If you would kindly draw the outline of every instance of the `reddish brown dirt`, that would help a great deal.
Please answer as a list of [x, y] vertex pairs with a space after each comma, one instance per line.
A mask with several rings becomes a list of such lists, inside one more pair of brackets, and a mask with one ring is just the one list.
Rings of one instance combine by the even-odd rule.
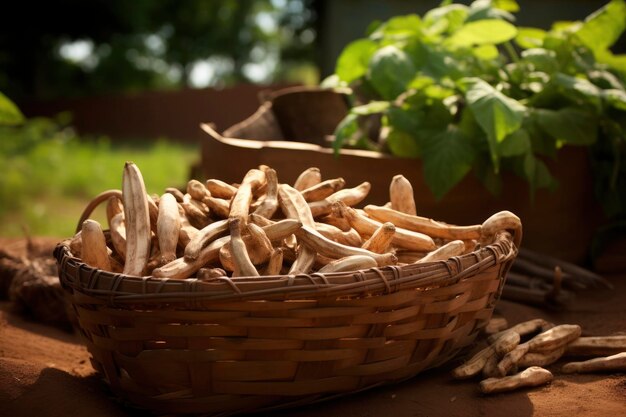
[[[347, 417], [388, 416], [400, 417], [411, 416], [511, 416], [617, 416], [626, 414], [626, 375], [617, 373], [600, 375], [562, 375], [559, 371], [562, 361], [548, 368], [555, 374], [555, 380], [548, 386], [517, 392], [488, 396], [479, 394], [477, 381], [453, 381], [448, 374], [454, 363], [437, 370], [426, 372], [406, 382], [377, 389], [324, 403], [278, 412], [273, 415], [302, 417], [335, 416]], [[136, 416], [138, 412], [124, 408], [109, 397], [105, 387], [91, 368], [88, 352], [81, 344], [78, 336], [22, 318], [11, 311], [9, 303], [0, 302], [0, 415], [17, 417], [34, 416], [64, 417], [70, 415], [104, 417], [123, 417]], [[497, 311], [512, 324], [532, 318], [543, 317], [557, 323], [576, 323], [581, 325], [585, 335], [606, 335], [626, 332], [626, 273], [608, 277], [615, 286], [614, 290], [596, 290], [579, 295], [577, 303], [567, 311], [551, 312], [502, 300], [498, 305]]]

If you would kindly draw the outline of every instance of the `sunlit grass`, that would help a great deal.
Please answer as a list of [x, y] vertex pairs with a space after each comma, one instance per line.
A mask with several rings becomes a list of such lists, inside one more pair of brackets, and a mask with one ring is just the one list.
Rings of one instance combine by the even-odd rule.
[[[164, 189], [171, 186], [178, 187], [183, 186], [189, 178], [191, 167], [199, 158], [199, 151], [197, 146], [179, 144], [163, 140], [134, 142], [128, 145], [112, 144], [106, 139], [93, 140], [65, 139], [56, 137], [49, 140], [43, 140], [26, 152], [0, 155], [8, 169], [1, 182], [0, 200], [0, 236], [9, 237], [23, 236], [26, 230], [30, 235], [65, 237], [72, 235], [80, 215], [88, 201], [100, 192], [109, 189], [121, 189], [122, 171], [126, 161], [134, 161], [142, 172], [148, 193], [162, 194]], [[102, 221], [102, 213], [98, 213], [96, 219]]]

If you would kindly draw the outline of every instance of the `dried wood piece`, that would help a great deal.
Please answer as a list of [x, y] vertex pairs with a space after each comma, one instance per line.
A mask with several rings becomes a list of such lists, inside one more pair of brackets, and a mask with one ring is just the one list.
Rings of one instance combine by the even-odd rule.
[[603, 286], [607, 288], [613, 288], [612, 284], [607, 280], [601, 276], [577, 265], [557, 258], [522, 247], [519, 250], [518, 259], [523, 259], [544, 267], [548, 269], [552, 269], [556, 266], [560, 266], [565, 276], [584, 281], [587, 285], [594, 286]]
[[556, 299], [551, 298], [551, 290], [546, 290], [531, 288], [526, 288], [510, 284], [507, 279], [507, 285], [504, 286], [501, 298], [509, 300], [531, 305], [535, 305], [546, 308], [555, 309], [560, 309], [572, 303], [574, 299], [574, 294], [569, 291], [560, 291]]

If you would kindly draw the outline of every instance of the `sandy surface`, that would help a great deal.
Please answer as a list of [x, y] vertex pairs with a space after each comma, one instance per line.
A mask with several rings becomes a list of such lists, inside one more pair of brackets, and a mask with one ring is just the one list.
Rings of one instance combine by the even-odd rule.
[[[449, 375], [452, 363], [440, 369], [423, 373], [406, 382], [315, 405], [274, 413], [274, 415], [303, 417], [334, 416], [348, 417], [385, 416], [401, 417], [408, 416], [577, 416], [615, 416], [626, 415], [626, 374], [585, 375], [562, 375], [559, 371], [563, 361], [549, 367], [556, 379], [548, 386], [524, 391], [488, 396], [479, 394], [477, 381], [453, 381]], [[143, 415], [135, 411], [123, 408], [110, 398], [107, 389], [94, 372], [89, 361], [89, 354], [80, 342], [78, 335], [33, 322], [12, 312], [9, 302], [0, 302], [0, 416], [71, 416], [121, 417]], [[580, 295], [576, 304], [565, 312], [552, 312], [505, 301], [498, 303], [497, 312], [508, 320], [510, 325], [532, 318], [543, 317], [556, 323], [574, 323], [582, 325], [584, 335], [626, 334], [626, 274], [608, 277], [615, 286], [614, 290], [596, 290]]]

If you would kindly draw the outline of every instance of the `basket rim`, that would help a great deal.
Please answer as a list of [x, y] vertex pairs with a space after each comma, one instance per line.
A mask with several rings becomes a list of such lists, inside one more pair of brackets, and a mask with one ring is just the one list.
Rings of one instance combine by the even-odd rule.
[[[67, 240], [59, 243], [53, 252], [59, 267], [59, 276], [62, 286], [68, 291], [103, 300], [111, 304], [162, 303], [172, 303], [202, 301], [269, 301], [306, 300], [371, 293], [381, 293], [390, 294], [404, 289], [450, 285], [473, 276], [495, 265], [513, 261], [518, 250], [514, 237], [506, 230], [496, 235], [493, 243], [467, 254], [440, 261], [399, 266], [376, 267], [361, 271], [251, 277], [222, 277], [209, 281], [202, 281], [195, 278], [180, 279], [158, 278], [150, 276], [139, 277], [99, 270], [91, 267], [71, 253]], [[502, 275], [506, 274], [508, 267], [504, 267]]]

